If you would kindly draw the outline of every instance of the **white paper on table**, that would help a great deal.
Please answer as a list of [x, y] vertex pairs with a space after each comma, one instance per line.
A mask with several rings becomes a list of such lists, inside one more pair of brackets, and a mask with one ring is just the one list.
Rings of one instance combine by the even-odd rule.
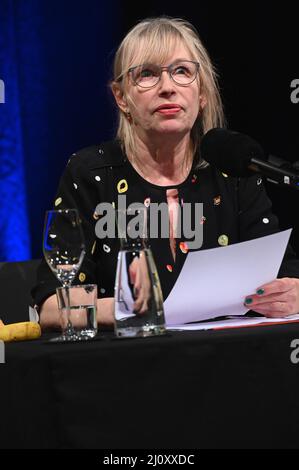
[[250, 326], [262, 324], [267, 324], [291, 322], [299, 322], [299, 314], [281, 318], [250, 317], [252, 318], [247, 317], [237, 318], [233, 319], [231, 318], [224, 320], [204, 322], [199, 323], [176, 325], [171, 325], [166, 329], [173, 330], [182, 330], [186, 331], [205, 330], [211, 330], [229, 328], [233, 328]]
[[292, 230], [291, 229], [256, 239], [227, 246], [189, 253], [179, 276], [172, 290], [164, 303], [166, 326], [209, 319], [227, 315], [244, 315], [249, 309], [243, 305], [245, 297], [256, 292], [257, 288], [266, 283], [273, 281], [277, 276]]

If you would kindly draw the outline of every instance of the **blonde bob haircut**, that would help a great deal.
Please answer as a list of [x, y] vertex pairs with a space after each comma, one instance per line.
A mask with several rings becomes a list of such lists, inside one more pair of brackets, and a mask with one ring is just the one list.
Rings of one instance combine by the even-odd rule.
[[[225, 121], [222, 102], [219, 91], [216, 71], [205, 48], [192, 24], [183, 19], [164, 17], [150, 18], [141, 21], [130, 30], [121, 43], [115, 55], [114, 64], [114, 78], [110, 84], [113, 93], [123, 96], [134, 108], [134, 104], [127, 93], [128, 87], [127, 72], [130, 67], [144, 63], [152, 63], [163, 64], [171, 54], [177, 44], [183, 44], [191, 54], [192, 60], [199, 62], [198, 84], [205, 102], [205, 106], [201, 107], [199, 102], [199, 113], [191, 131], [190, 150], [192, 157], [197, 156], [197, 167], [204, 167], [208, 164], [200, 158], [199, 147], [202, 136], [210, 129], [216, 127], [225, 127]], [[128, 155], [134, 155], [135, 148], [133, 127], [130, 119], [126, 113], [118, 109], [118, 121], [117, 137], [120, 141], [124, 151]]]

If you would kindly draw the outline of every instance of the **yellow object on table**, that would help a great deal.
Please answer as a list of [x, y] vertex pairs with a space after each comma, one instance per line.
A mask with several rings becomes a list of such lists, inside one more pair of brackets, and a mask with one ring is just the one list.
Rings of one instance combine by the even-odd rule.
[[35, 322], [24, 322], [14, 323], [6, 325], [0, 320], [0, 340], [3, 340], [4, 342], [19, 341], [24, 340], [35, 339], [41, 336], [41, 329], [39, 324]]

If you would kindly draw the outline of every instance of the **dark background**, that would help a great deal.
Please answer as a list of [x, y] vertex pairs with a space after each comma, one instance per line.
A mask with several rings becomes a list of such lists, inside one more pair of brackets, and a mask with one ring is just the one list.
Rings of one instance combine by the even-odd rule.
[[[219, 72], [221, 89], [230, 128], [252, 135], [262, 144], [266, 152], [277, 155], [291, 162], [299, 160], [299, 134], [298, 129], [299, 105], [291, 104], [291, 81], [299, 77], [298, 62], [298, 28], [293, 4], [289, 1], [282, 4], [244, 2], [236, 4], [225, 2], [182, 2], [179, 8], [169, 1], [133, 2], [82, 0], [78, 1], [16, 0], [1, 0], [0, 19], [0, 79], [4, 80], [6, 88], [6, 102], [0, 106], [0, 260], [22, 260], [41, 256], [42, 227], [45, 210], [51, 207], [60, 176], [70, 155], [80, 148], [112, 138], [115, 132], [115, 108], [107, 84], [110, 78], [114, 52], [129, 28], [142, 18], [164, 14], [185, 18], [195, 25]], [[299, 229], [298, 212], [299, 192], [265, 183], [282, 228], [293, 226], [292, 243], [299, 254]]]

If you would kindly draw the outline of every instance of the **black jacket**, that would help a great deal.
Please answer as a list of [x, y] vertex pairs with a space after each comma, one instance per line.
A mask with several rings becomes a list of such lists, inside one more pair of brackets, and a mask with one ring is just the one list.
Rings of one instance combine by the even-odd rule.
[[[267, 195], [260, 176], [254, 176], [247, 178], [235, 178], [223, 174], [211, 166], [204, 169], [192, 169], [185, 182], [176, 186], [160, 187], [147, 182], [136, 172], [122, 151], [117, 140], [86, 148], [71, 156], [61, 180], [53, 208], [77, 208], [82, 218], [87, 252], [74, 284], [98, 283], [99, 297], [113, 297], [116, 267], [119, 244], [117, 239], [100, 240], [96, 238], [95, 229], [97, 219], [95, 208], [101, 202], [117, 203], [119, 192], [127, 195], [127, 204], [134, 202], [143, 202], [149, 198], [151, 202], [167, 202], [166, 189], [177, 187], [180, 202], [202, 202], [204, 214], [203, 225], [203, 244], [201, 249], [218, 248], [224, 239], [230, 244], [248, 240], [267, 235], [279, 231], [278, 219], [271, 211], [271, 203]], [[159, 274], [164, 298], [168, 296], [179, 274], [187, 255], [181, 248], [183, 239], [177, 240], [176, 261], [174, 262], [168, 239], [160, 239], [151, 241], [151, 246]], [[60, 285], [44, 260], [38, 270], [38, 283], [32, 292], [35, 303], [39, 306]], [[279, 277], [299, 277], [299, 261], [289, 245], [279, 273]]]

